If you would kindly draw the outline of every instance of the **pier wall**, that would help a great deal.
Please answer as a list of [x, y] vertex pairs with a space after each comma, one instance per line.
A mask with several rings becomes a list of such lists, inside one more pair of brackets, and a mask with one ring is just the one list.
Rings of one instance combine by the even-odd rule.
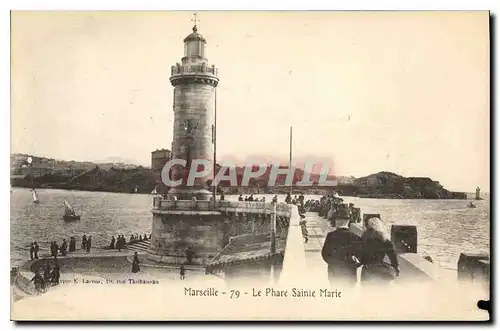
[[279, 278], [279, 283], [288, 285], [293, 284], [303, 284], [303, 274], [308, 268], [303, 241], [304, 241], [300, 224], [300, 216], [298, 212], [298, 207], [294, 205], [290, 205], [291, 209], [289, 224], [285, 249], [284, 259]]
[[[416, 253], [416, 247], [412, 247], [411, 243], [416, 246], [416, 228], [407, 229], [407, 227], [401, 226], [395, 226], [395, 231], [391, 231], [391, 240], [397, 248], [403, 246], [407, 250], [413, 252], [408, 252], [401, 249], [396, 249], [400, 271], [400, 275], [397, 279], [398, 282], [405, 281], [437, 281], [441, 280], [454, 281], [458, 278], [455, 272], [445, 269]], [[304, 270], [308, 270], [309, 266], [304, 247], [304, 241], [299, 223], [300, 217], [296, 206], [292, 206], [293, 209], [291, 213], [290, 222], [283, 265], [279, 282], [300, 284]], [[350, 228], [351, 232], [360, 237], [364, 231], [364, 222], [351, 223]], [[324, 264], [324, 271], [326, 276], [326, 263], [323, 262], [320, 250], [315, 258], [316, 263]], [[390, 262], [386, 256], [386, 262]]]
[[[411, 247], [406, 244], [406, 242], [413, 242], [412, 238], [401, 236], [401, 233], [408, 234], [407, 227], [393, 226], [400, 229], [400, 231], [391, 231], [391, 240], [396, 249], [400, 271], [400, 275], [397, 280], [422, 280], [433, 281], [441, 279], [450, 279], [453, 275], [449, 272], [438, 265], [433, 263], [424, 257], [416, 253], [416, 247]], [[351, 232], [360, 237], [364, 231], [364, 223], [351, 223], [350, 228]], [[397, 249], [399, 246], [400, 248], [402, 241], [412, 252], [405, 252]], [[415, 231], [413, 235], [415, 236], [414, 240], [416, 241], [417, 232]], [[390, 263], [390, 262], [386, 256], [386, 262]]]
[[[96, 256], [92, 256], [78, 255], [80, 256], [60, 257], [57, 259], [61, 272], [83, 273], [104, 272], [129, 272], [131, 267], [126, 255], [118, 256], [108, 255]], [[48, 259], [41, 259], [33, 261], [25, 267], [25, 269], [29, 268], [33, 272], [44, 268], [48, 260], [52, 268], [54, 265], [54, 261], [53, 257]]]
[[[254, 234], [269, 233], [271, 225], [271, 218], [274, 211], [272, 203], [254, 202], [218, 201], [214, 203], [209, 201], [200, 201], [180, 200], [176, 201], [159, 198], [155, 198], [153, 204], [153, 222], [151, 244], [149, 251], [148, 259], [158, 262], [165, 263], [180, 264], [186, 262], [188, 247], [194, 252], [192, 263], [197, 264], [202, 264], [216, 256], [219, 251], [228, 244], [231, 237], [250, 233]], [[287, 220], [290, 215], [291, 206], [279, 204], [275, 207], [278, 220], [277, 235], [286, 235]]]

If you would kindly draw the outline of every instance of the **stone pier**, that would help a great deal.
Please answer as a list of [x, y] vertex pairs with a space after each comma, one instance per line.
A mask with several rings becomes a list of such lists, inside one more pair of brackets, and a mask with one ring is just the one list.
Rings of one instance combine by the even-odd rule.
[[[269, 232], [273, 208], [272, 203], [231, 201], [219, 201], [215, 203], [208, 201], [169, 200], [156, 196], [153, 203], [153, 222], [151, 244], [147, 257], [151, 261], [168, 264], [181, 264], [187, 262], [187, 250], [190, 249], [194, 253], [191, 264], [204, 265], [214, 257], [229, 241], [230, 237], [248, 233], [257, 234]], [[290, 218], [292, 206], [284, 204], [278, 204], [276, 210], [277, 217]]]

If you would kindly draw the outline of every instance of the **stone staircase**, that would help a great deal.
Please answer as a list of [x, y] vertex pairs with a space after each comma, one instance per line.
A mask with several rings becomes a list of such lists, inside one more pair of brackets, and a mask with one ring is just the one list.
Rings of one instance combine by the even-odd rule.
[[129, 251], [146, 252], [149, 250], [150, 246], [150, 239], [147, 239], [142, 241], [131, 243], [133, 244], [127, 244], [126, 249], [131, 250]]
[[[146, 255], [150, 248], [150, 238], [139, 242], [135, 242], [131, 244], [127, 244], [126, 248], [130, 253], [138, 252], [141, 267], [148, 267], [157, 269], [172, 270], [178, 270], [180, 265], [171, 265], [160, 263], [150, 260], [146, 259]], [[204, 272], [205, 268], [203, 265], [198, 265], [194, 264], [192, 265], [185, 265], [185, 270]], [[131, 263], [133, 262], [133, 254], [127, 256], [127, 260]]]

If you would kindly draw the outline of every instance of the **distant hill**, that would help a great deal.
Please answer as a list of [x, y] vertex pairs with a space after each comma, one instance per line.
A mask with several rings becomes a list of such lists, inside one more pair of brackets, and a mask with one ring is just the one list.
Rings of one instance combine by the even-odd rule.
[[68, 161], [27, 154], [15, 153], [11, 155], [11, 168], [18, 168], [27, 165], [28, 156], [32, 158], [32, 166], [35, 167], [53, 169], [68, 169], [89, 170], [97, 167], [104, 169], [116, 168], [121, 169], [132, 169], [138, 167], [137, 165], [125, 162], [118, 158], [110, 158], [105, 161], [101, 162], [79, 161], [72, 160]]
[[[166, 188], [161, 181], [160, 172], [145, 167], [119, 162], [102, 163], [79, 161], [66, 161], [24, 154], [11, 154], [11, 167], [12, 171], [11, 180], [13, 186], [42, 187], [97, 191], [126, 192], [132, 192], [136, 189], [141, 193], [149, 193], [157, 186], [160, 192], [166, 192]], [[334, 190], [345, 196], [354, 196], [372, 198], [437, 199], [467, 199], [467, 193], [453, 192], [446, 189], [438, 182], [426, 177], [406, 177], [388, 172], [381, 172], [358, 178], [352, 176], [344, 177], [327, 176], [327, 180], [337, 180], [337, 187], [323, 187], [319, 184], [320, 174], [310, 174], [301, 169], [296, 169], [293, 180], [294, 191], [298, 193], [321, 194], [328, 193]], [[275, 186], [269, 187], [269, 178], [271, 174], [271, 165], [267, 168], [263, 175], [249, 180], [249, 187], [241, 189], [241, 185], [245, 168], [236, 166], [237, 187], [231, 186], [229, 181], [222, 181], [219, 185], [227, 194], [248, 193], [287, 193], [290, 187], [286, 185], [286, 174], [278, 175]], [[52, 169], [50, 170], [22, 176], [24, 167], [29, 156], [33, 158], [32, 167]], [[312, 184], [308, 186], [295, 186], [307, 176]], [[255, 173], [258, 169], [258, 165], [251, 170]], [[108, 158], [107, 160], [120, 161], [115, 158]]]
[[360, 178], [354, 180], [354, 186], [356, 186], [356, 195], [360, 197], [381, 198], [427, 199], [466, 199], [468, 194], [459, 192], [452, 192], [444, 188], [438, 181], [434, 181], [427, 177], [405, 177], [389, 172], [381, 172]]
[[115, 165], [115, 169], [116, 167], [125, 168], [132, 168], [140, 166], [136, 164], [133, 160], [124, 159], [119, 157], [109, 157], [102, 160], [95, 161], [96, 164], [101, 166], [102, 168], [102, 165]]

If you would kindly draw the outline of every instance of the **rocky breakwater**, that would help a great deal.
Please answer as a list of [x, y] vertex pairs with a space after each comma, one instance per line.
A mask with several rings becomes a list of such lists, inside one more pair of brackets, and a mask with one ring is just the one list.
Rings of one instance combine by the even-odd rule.
[[446, 189], [438, 182], [426, 177], [405, 177], [389, 172], [381, 172], [356, 179], [353, 184], [356, 188], [356, 193], [357, 197], [374, 198], [413, 199], [467, 199], [467, 194], [460, 192], [453, 192]]

